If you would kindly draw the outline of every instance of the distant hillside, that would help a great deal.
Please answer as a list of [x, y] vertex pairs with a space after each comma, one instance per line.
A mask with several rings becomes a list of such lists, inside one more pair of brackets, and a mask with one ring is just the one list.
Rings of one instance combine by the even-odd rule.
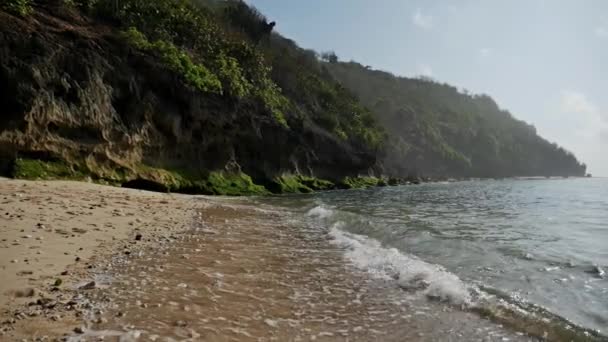
[[390, 174], [405, 174], [409, 173], [442, 176], [504, 177], [513, 176], [584, 176], [587, 167], [578, 161], [573, 154], [537, 135], [536, 130], [533, 126], [516, 119], [507, 111], [499, 108], [490, 96], [464, 94], [452, 86], [438, 83], [429, 79], [414, 79], [395, 76], [389, 73], [372, 69], [355, 62], [338, 62], [335, 57], [327, 59], [325, 66], [335, 78], [347, 88], [355, 93], [363, 104], [373, 111], [390, 136], [383, 159], [386, 172]]

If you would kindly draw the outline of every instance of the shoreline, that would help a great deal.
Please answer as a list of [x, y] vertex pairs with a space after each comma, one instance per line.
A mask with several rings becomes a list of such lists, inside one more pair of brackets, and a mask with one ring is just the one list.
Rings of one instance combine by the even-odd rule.
[[[259, 339], [336, 341], [348, 340], [424, 341], [441, 339], [455, 334], [464, 338], [519, 341], [529, 339], [460, 309], [407, 294], [390, 282], [374, 279], [345, 260], [342, 249], [334, 245], [325, 230], [296, 223], [297, 218], [279, 208], [235, 198], [210, 198], [156, 193], [73, 182], [32, 182], [0, 180], [4, 203], [2, 207], [20, 213], [12, 221], [2, 220], [2, 238], [11, 246], [0, 249], [5, 254], [23, 250], [34, 255], [28, 263], [1, 264], [7, 280], [2, 286], [10, 289], [35, 288], [30, 297], [3, 299], [0, 328], [7, 339], [55, 340], [81, 341], [96, 340], [100, 337], [151, 340], [167, 339], [212, 340], [252, 340]], [[60, 232], [89, 224], [97, 224], [92, 229], [66, 236]], [[43, 224], [54, 231], [41, 233], [36, 225], [43, 216], [47, 219]], [[19, 273], [26, 266], [35, 272], [26, 277]], [[35, 241], [39, 248], [24, 250], [24, 246]], [[74, 252], [64, 255], [61, 248], [72, 248]], [[43, 240], [36, 240], [36, 234], [45, 234]], [[54, 286], [55, 279], [62, 279], [62, 284]], [[18, 238], [22, 234], [32, 235], [32, 238]], [[20, 245], [10, 245], [16, 239]], [[13, 257], [21, 261], [23, 255]]]

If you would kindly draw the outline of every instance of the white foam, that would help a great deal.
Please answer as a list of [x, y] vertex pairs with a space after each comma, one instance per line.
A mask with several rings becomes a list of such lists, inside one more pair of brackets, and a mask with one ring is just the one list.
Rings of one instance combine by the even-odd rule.
[[321, 205], [322, 206], [317, 206], [313, 208], [308, 211], [307, 215], [311, 217], [321, 218], [322, 219], [330, 217], [334, 214], [333, 210], [327, 208]]
[[471, 291], [474, 289], [467, 285], [454, 274], [450, 273], [441, 266], [425, 262], [414, 256], [407, 255], [394, 248], [385, 248], [376, 240], [360, 235], [348, 233], [340, 229], [345, 223], [337, 222], [331, 228], [329, 233], [333, 238], [334, 243], [345, 249], [345, 256], [357, 267], [366, 271], [375, 277], [395, 281], [404, 289], [424, 293], [427, 297], [441, 300], [457, 305], [463, 305], [467, 306], [472, 304]]

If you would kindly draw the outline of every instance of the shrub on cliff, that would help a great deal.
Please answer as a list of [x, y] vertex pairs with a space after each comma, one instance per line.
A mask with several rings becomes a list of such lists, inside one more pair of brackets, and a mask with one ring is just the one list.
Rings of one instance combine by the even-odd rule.
[[233, 98], [235, 102], [250, 101], [262, 104], [279, 124], [287, 128], [290, 118], [311, 122], [325, 129], [340, 139], [363, 147], [377, 149], [385, 142], [385, 135], [368, 110], [360, 106], [356, 98], [324, 71], [316, 57], [278, 34], [271, 34], [275, 22], [270, 22], [254, 8], [239, 0], [222, 1], [202, 0], [161, 0], [153, 1], [131, 0], [75, 0], [81, 8], [85, 8], [92, 14], [130, 31], [132, 39], [135, 32], [140, 32], [142, 40], [137, 45], [144, 50], [160, 54], [167, 65], [199, 90], [220, 94]]
[[222, 95], [233, 98], [235, 102], [244, 101], [260, 103], [279, 124], [287, 127], [285, 116], [290, 104], [270, 77], [270, 69], [266, 64], [262, 55], [250, 44], [242, 40], [231, 37], [219, 26], [213, 13], [203, 7], [196, 6], [189, 0], [162, 0], [152, 1], [130, 0], [78, 0], [80, 7], [85, 8], [93, 15], [112, 22], [126, 31], [125, 38], [137, 48], [160, 55], [164, 63], [198, 90]]
[[178, 48], [170, 42], [159, 40], [153, 43], [147, 40], [146, 36], [134, 28], [130, 28], [124, 34], [125, 38], [135, 47], [142, 50], [157, 53], [168, 67], [175, 72], [183, 76], [186, 81], [200, 91], [205, 92], [220, 94], [222, 93], [222, 85], [218, 77], [202, 64], [194, 63], [188, 54]]
[[25, 16], [30, 13], [32, 9], [31, 4], [31, 0], [0, 0], [0, 8], [1, 8], [11, 13], [23, 16]]

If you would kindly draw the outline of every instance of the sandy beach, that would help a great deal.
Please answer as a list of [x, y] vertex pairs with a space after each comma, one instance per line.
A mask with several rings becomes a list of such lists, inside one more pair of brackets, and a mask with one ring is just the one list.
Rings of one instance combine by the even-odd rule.
[[471, 313], [417, 296], [409, 295], [391, 282], [379, 281], [345, 261], [342, 252], [326, 233], [300, 224], [297, 218], [274, 207], [247, 199], [221, 198], [155, 193], [74, 182], [33, 182], [1, 180], [0, 262], [3, 278], [1, 283], [0, 340], [53, 341], [324, 341], [403, 341], [457, 341], [463, 338], [482, 341], [527, 340]]
[[[194, 206], [192, 197], [124, 189], [79, 182], [60, 181], [50, 182], [37, 182], [0, 179], [0, 268], [2, 275], [0, 286], [0, 330], [6, 340], [28, 337], [63, 334], [72, 330], [78, 321], [77, 312], [69, 310], [64, 312], [45, 311], [44, 306], [27, 305], [38, 301], [54, 303], [68, 303], [73, 290], [82, 282], [91, 283], [88, 272], [97, 263], [114, 255], [129, 253], [152, 243], [159, 237], [190, 227], [193, 216]], [[33, 307], [37, 310], [24, 310]]]

